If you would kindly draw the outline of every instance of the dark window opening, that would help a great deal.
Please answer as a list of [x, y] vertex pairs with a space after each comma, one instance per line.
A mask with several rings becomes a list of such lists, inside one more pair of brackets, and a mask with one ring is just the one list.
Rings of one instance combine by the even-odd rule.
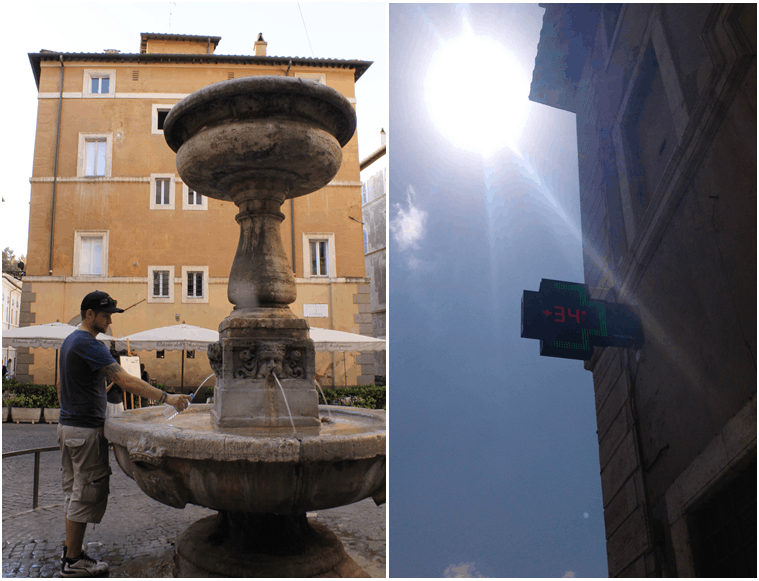
[[163, 130], [165, 120], [169, 112], [168, 110], [158, 110], [157, 113], [157, 129], [162, 130]]
[[165, 357], [165, 351], [163, 350], [160, 350], [156, 351], [156, 358], [159, 359], [164, 359]]
[[755, 458], [752, 463], [741, 470], [737, 476], [718, 490], [699, 508], [692, 513], [689, 524], [693, 547], [696, 577], [741, 577], [756, 578], [757, 574], [757, 511], [757, 466]]

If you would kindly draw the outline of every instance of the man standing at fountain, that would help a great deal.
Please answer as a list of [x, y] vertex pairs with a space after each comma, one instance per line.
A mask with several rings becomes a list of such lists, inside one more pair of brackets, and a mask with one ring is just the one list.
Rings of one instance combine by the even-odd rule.
[[107, 506], [110, 473], [108, 443], [104, 436], [104, 423], [106, 415], [106, 381], [113, 382], [136, 395], [172, 405], [180, 412], [189, 405], [190, 396], [168, 394], [127, 373], [113, 358], [104, 344], [96, 339], [97, 335], [106, 331], [111, 323], [111, 314], [124, 312], [106, 292], [94, 291], [84, 298], [81, 305], [82, 327], [70, 334], [61, 347], [60, 370], [61, 382], [58, 393], [61, 409], [58, 430], [58, 437], [62, 458], [62, 480], [65, 497], [64, 508], [66, 539], [61, 558], [61, 577], [78, 577], [108, 574], [108, 563], [93, 559], [84, 552], [82, 545], [87, 523], [100, 523]]

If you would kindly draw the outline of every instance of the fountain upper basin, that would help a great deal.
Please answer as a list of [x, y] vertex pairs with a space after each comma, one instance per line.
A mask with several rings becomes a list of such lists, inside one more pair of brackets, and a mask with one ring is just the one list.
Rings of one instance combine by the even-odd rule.
[[105, 436], [113, 444], [118, 463], [146, 494], [162, 503], [179, 508], [189, 503], [225, 511], [283, 514], [296, 514], [350, 504], [371, 496], [379, 503], [385, 501], [385, 411], [333, 406], [319, 406], [323, 416], [331, 415], [333, 421], [314, 429], [299, 429], [295, 436], [291, 430], [250, 428], [219, 430], [211, 427], [210, 404], [193, 405], [168, 423], [162, 416], [162, 406], [132, 410], [106, 420]]
[[263, 195], [279, 190], [288, 198], [304, 195], [325, 186], [338, 171], [342, 162], [342, 149], [355, 132], [356, 114], [352, 104], [339, 92], [317, 82], [298, 78], [275, 76], [256, 76], [220, 82], [197, 91], [174, 106], [165, 120], [164, 133], [167, 143], [177, 154], [177, 168], [186, 184], [208, 196], [237, 203], [237, 189], [250, 189], [252, 183]]

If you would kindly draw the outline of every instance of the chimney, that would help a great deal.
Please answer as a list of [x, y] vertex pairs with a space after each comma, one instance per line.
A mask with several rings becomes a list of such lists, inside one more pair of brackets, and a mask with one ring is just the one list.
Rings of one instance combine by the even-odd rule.
[[382, 127], [380, 136], [381, 140], [381, 146], [385, 146], [386, 144], [386, 133]]
[[259, 33], [258, 37], [254, 45], [255, 52], [255, 56], [266, 56], [267, 52], [267, 43], [264, 39], [262, 33]]

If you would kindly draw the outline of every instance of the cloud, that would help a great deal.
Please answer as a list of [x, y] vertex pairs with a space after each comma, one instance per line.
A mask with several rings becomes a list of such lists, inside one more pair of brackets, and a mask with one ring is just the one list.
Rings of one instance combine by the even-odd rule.
[[462, 562], [457, 565], [449, 565], [445, 570], [442, 577], [449, 578], [483, 578], [484, 576], [475, 569], [474, 562], [466, 563]]
[[395, 217], [390, 221], [390, 229], [400, 249], [405, 250], [412, 248], [418, 248], [418, 243], [423, 237], [425, 233], [425, 225], [428, 213], [415, 204], [416, 193], [413, 186], [408, 186], [407, 193], [407, 208], [403, 209], [399, 203], [393, 205], [397, 212]]

